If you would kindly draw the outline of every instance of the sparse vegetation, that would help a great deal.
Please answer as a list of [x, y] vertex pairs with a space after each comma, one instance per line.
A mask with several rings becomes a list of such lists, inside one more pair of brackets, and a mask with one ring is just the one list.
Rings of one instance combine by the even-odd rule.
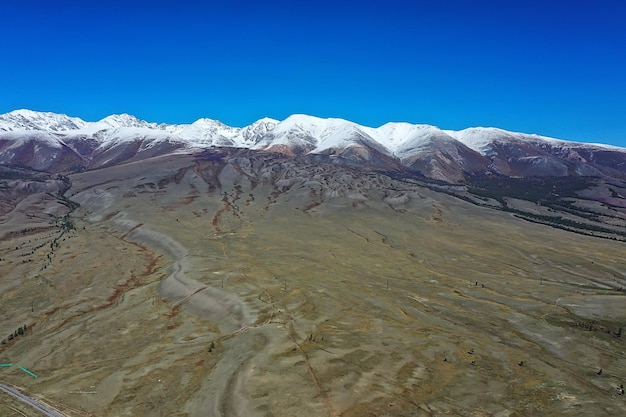
[[591, 187], [597, 183], [598, 179], [594, 177], [571, 176], [559, 177], [514, 178], [495, 175], [491, 176], [476, 176], [469, 179], [467, 183], [469, 193], [496, 200], [505, 205], [504, 197], [508, 197], [531, 201], [540, 204], [549, 206], [556, 203], [562, 203], [564, 198], [579, 198], [578, 192]]
[[28, 328], [27, 325], [22, 325], [24, 326], [19, 327], [16, 329], [5, 338], [4, 339], [3, 338], [1, 344], [3, 345], [8, 344], [6, 343], [26, 334]]

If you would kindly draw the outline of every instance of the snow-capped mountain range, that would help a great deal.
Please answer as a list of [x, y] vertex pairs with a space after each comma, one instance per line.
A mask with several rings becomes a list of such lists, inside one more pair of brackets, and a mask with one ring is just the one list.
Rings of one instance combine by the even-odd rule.
[[234, 147], [277, 152], [296, 156], [321, 155], [333, 162], [390, 169], [409, 169], [435, 179], [455, 182], [475, 173], [490, 172], [509, 176], [566, 175], [626, 175], [626, 148], [564, 141], [537, 135], [511, 132], [495, 128], [470, 128], [458, 131], [444, 130], [430, 125], [402, 123], [388, 123], [376, 128], [363, 126], [346, 120], [333, 118], [326, 119], [304, 115], [293, 115], [282, 121], [265, 118], [243, 128], [230, 127], [218, 121], [204, 118], [190, 124], [161, 124], [146, 122], [128, 114], [112, 115], [96, 122], [86, 122], [79, 118], [54, 113], [18, 110], [0, 115], [0, 164], [16, 164], [53, 172], [91, 169], [174, 152], [185, 152], [212, 147]]

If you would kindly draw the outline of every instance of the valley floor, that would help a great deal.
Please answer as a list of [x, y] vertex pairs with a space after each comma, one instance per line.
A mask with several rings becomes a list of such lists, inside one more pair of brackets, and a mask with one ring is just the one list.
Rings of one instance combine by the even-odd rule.
[[[46, 193], [32, 194], [0, 221], [0, 355], [0, 379], [72, 416], [546, 416], [625, 416], [626, 400], [618, 388], [626, 382], [626, 336], [621, 334], [626, 322], [626, 264], [624, 243], [585, 236], [543, 226], [378, 174], [357, 174], [346, 168], [300, 167], [284, 161], [252, 160], [218, 161], [179, 155], [73, 175], [66, 198], [81, 205], [75, 209]], [[0, 392], [0, 415], [38, 415]], [[37, 374], [36, 378], [19, 370], [18, 364]]]

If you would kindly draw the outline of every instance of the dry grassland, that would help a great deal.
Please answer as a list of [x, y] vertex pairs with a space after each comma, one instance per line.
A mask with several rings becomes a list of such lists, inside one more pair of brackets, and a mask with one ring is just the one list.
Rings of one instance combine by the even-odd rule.
[[[626, 382], [626, 335], [618, 337], [619, 327], [626, 327], [626, 254], [624, 243], [582, 236], [520, 220], [508, 214], [479, 207], [424, 188], [402, 184], [378, 174], [361, 174], [339, 168], [300, 168], [283, 161], [260, 160], [223, 162], [180, 155], [74, 175], [67, 198], [81, 204], [70, 216], [72, 228], [55, 221], [69, 210], [48, 195], [34, 195], [2, 219], [0, 226], [0, 339], [26, 323], [27, 332], [0, 346], [0, 363], [14, 363], [0, 370], [0, 379], [55, 404], [69, 416], [556, 416], [626, 416], [626, 402], [616, 388]], [[0, 393], [0, 415], [37, 415]], [[19, 364], [38, 374], [37, 380], [17, 369]]]

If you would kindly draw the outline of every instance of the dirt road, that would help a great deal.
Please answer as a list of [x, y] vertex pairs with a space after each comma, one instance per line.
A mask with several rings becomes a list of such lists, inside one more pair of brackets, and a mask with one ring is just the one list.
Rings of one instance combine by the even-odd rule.
[[0, 383], [0, 390], [5, 392], [23, 402], [38, 410], [42, 415], [50, 417], [66, 417], [66, 415], [47, 407], [36, 400], [9, 386]]

